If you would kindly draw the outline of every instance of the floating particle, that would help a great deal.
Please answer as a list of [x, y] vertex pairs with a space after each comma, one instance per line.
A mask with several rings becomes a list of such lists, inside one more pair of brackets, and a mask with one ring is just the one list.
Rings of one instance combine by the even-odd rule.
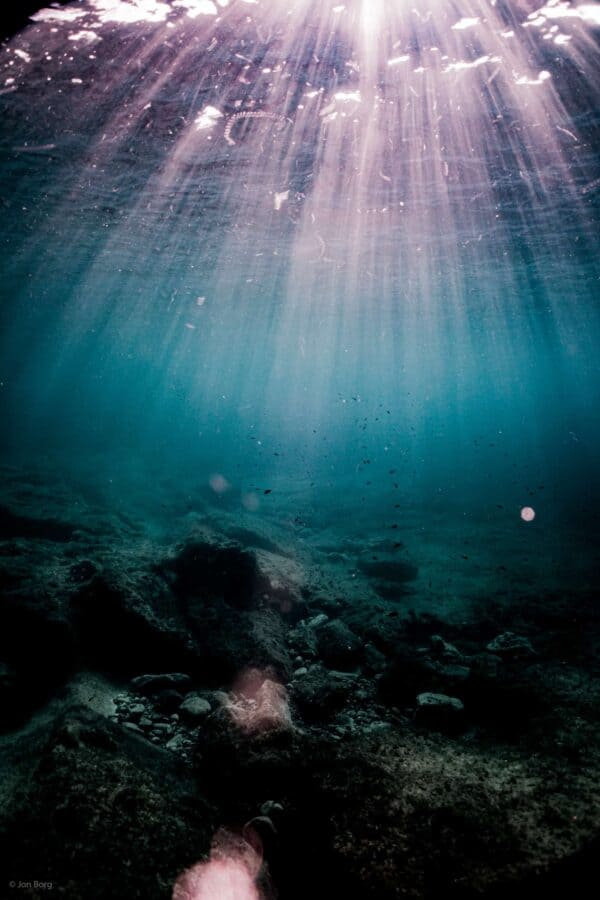
[[217, 473], [211, 476], [209, 480], [209, 484], [213, 491], [218, 494], [222, 494], [227, 492], [231, 488], [230, 484], [227, 480], [223, 475]]
[[288, 200], [289, 196], [289, 190], [281, 192], [276, 192], [274, 196], [274, 208], [276, 211], [280, 210], [284, 202]]
[[247, 493], [242, 496], [242, 504], [246, 510], [253, 512], [257, 511], [260, 505], [259, 497], [254, 493]]
[[520, 514], [522, 520], [526, 522], [530, 522], [534, 520], [536, 514], [533, 508], [528, 506], [522, 508]]

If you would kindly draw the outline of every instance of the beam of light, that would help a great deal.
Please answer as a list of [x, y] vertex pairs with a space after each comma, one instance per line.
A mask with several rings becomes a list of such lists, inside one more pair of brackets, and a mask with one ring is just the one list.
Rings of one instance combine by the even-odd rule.
[[[458, 7], [448, 0], [328, 3], [305, 0], [164, 3], [159, 0], [91, 0], [72, 8], [42, 11], [29, 31], [12, 42], [3, 61], [6, 96], [15, 103], [57, 90], [57, 102], [68, 95], [60, 122], [39, 104], [39, 122], [14, 143], [14, 153], [31, 154], [52, 146], [71, 154], [51, 216], [42, 219], [23, 252], [37, 276], [62, 252], [61, 224], [69, 216], [72, 253], [80, 255], [70, 303], [63, 305], [64, 323], [73, 339], [73, 358], [65, 347], [56, 372], [48, 371], [48, 391], [76, 356], [81, 338], [92, 333], [112, 347], [97, 378], [109, 377], [115, 359], [134, 357], [149, 365], [147, 414], [169, 394], [218, 425], [234, 409], [240, 423], [273, 430], [273, 411], [281, 429], [304, 437], [326, 421], [333, 395], [346, 396], [359, 378], [373, 395], [390, 393], [390, 379], [424, 402], [443, 404], [474, 392], [482, 352], [519, 367], [538, 326], [534, 313], [519, 300], [527, 290], [511, 261], [520, 253], [550, 312], [547, 327], [570, 352], [588, 340], [574, 305], [564, 301], [570, 253], [588, 254], [597, 244], [596, 224], [588, 209], [600, 176], [581, 123], [568, 112], [575, 94], [597, 99], [592, 69], [597, 6], [554, 2], [533, 10], [469, 0]], [[578, 248], [565, 245], [562, 224], [566, 214], [579, 236]], [[578, 73], [576, 86], [564, 79], [548, 50]], [[494, 321], [491, 342], [482, 349], [477, 323]], [[501, 397], [516, 386], [490, 374]], [[48, 248], [37, 271], [40, 242]], [[98, 226], [90, 247], [90, 219]], [[80, 134], [92, 136], [78, 148]]]

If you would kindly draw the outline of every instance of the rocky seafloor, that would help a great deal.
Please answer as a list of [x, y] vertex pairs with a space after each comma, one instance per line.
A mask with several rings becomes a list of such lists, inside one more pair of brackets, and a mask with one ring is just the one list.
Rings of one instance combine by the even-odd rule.
[[600, 613], [592, 581], [507, 591], [475, 589], [467, 604], [432, 602], [426, 560], [403, 547], [410, 536], [338, 538], [286, 510], [270, 517], [239, 511], [207, 493], [194, 504], [164, 513], [162, 526], [145, 527], [123, 507], [105, 505], [83, 485], [50, 479], [47, 472], [4, 467], [0, 523], [1, 877], [0, 896], [201, 900], [328, 898], [532, 898], [566, 890], [579, 897], [591, 896], [600, 838]]

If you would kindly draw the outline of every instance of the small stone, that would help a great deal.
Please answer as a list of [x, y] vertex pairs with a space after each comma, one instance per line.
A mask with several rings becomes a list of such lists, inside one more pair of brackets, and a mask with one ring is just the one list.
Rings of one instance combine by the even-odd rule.
[[533, 656], [535, 655], [535, 651], [527, 638], [517, 635], [511, 632], [504, 632], [498, 636], [486, 646], [487, 651], [504, 659], [521, 659]]
[[366, 733], [371, 733], [380, 732], [392, 729], [392, 725], [390, 722], [380, 721], [375, 721], [365, 726], [363, 730]]
[[267, 816], [262, 815], [255, 817], [245, 824], [242, 831], [243, 838], [257, 851], [261, 853], [266, 849], [273, 845], [277, 832], [272, 820]]
[[459, 650], [453, 645], [445, 640], [439, 635], [434, 635], [430, 638], [431, 654], [435, 659], [439, 659], [448, 662], [458, 663], [462, 661], [463, 657]]
[[284, 808], [278, 801], [269, 800], [261, 805], [260, 809], [261, 815], [266, 816], [272, 818], [274, 814], [282, 813], [284, 812]]
[[174, 736], [167, 742], [166, 747], [169, 750], [175, 752], [180, 752], [186, 748], [187, 744], [187, 740], [183, 734], [179, 733]]
[[325, 624], [329, 621], [329, 617], [326, 614], [322, 613], [314, 617], [308, 621], [308, 627], [315, 629], [319, 628]]
[[147, 717], [143, 717], [139, 720], [138, 724], [141, 728], [146, 729], [151, 728], [153, 724], [151, 720]]
[[131, 718], [135, 720], [140, 717], [145, 713], [145, 707], [141, 704], [133, 704], [129, 709], [128, 713]]
[[365, 668], [368, 672], [375, 673], [383, 672], [387, 663], [385, 655], [375, 647], [372, 643], [367, 643], [364, 648], [364, 656]]
[[465, 682], [468, 678], [470, 674], [470, 667], [456, 664], [449, 664], [445, 665], [437, 664], [436, 670], [443, 679], [455, 683]]
[[230, 706], [231, 699], [228, 693], [224, 691], [215, 691], [211, 694], [215, 701], [215, 703], [222, 707]]
[[135, 733], [143, 734], [142, 729], [136, 724], [133, 722], [127, 721], [123, 723], [125, 728]]
[[166, 734], [172, 733], [174, 729], [169, 723], [163, 722], [158, 722], [153, 727], [153, 731], [157, 733]]
[[179, 708], [181, 715], [190, 721], [198, 721], [205, 718], [211, 713], [211, 705], [207, 700], [195, 694], [189, 694], [181, 704]]
[[307, 674], [308, 670], [306, 667], [301, 667], [296, 670], [293, 672], [294, 677], [301, 677]]
[[345, 673], [330, 671], [319, 665], [313, 665], [303, 677], [293, 685], [293, 694], [295, 701], [304, 717], [311, 720], [326, 719], [349, 702], [351, 696], [356, 689], [354, 678]]
[[416, 700], [415, 721], [417, 725], [448, 733], [458, 730], [463, 722], [464, 706], [460, 699], [442, 694], [426, 692], [418, 695]]

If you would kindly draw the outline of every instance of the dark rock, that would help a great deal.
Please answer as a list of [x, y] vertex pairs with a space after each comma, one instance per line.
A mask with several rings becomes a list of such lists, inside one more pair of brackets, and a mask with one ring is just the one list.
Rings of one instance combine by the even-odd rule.
[[524, 667], [505, 664], [497, 657], [490, 654], [481, 654], [473, 658], [470, 676], [465, 683], [463, 696], [469, 713], [469, 718], [504, 738], [519, 738], [532, 728], [532, 724], [536, 718], [546, 715], [552, 707], [552, 698], [539, 672], [530, 666]]
[[415, 721], [417, 725], [446, 733], [455, 733], [464, 725], [464, 707], [460, 699], [441, 694], [426, 692], [417, 696], [415, 715]]
[[104, 573], [95, 577], [78, 589], [72, 600], [72, 615], [86, 663], [104, 671], [126, 675], [158, 667], [168, 671], [184, 663], [191, 669], [198, 665], [198, 653], [183, 622], [164, 612], [172, 607], [172, 602], [165, 592], [164, 584], [156, 578], [148, 578], [141, 586], [115, 573]]
[[206, 718], [211, 712], [211, 704], [205, 699], [196, 694], [188, 694], [180, 705], [179, 710], [183, 718], [193, 723], [196, 723]]
[[378, 674], [384, 671], [387, 665], [387, 660], [384, 654], [375, 647], [372, 643], [367, 643], [364, 648], [364, 667], [367, 672], [371, 674]]
[[180, 597], [201, 599], [206, 605], [221, 599], [227, 606], [239, 609], [247, 609], [252, 606], [257, 595], [264, 586], [254, 554], [236, 547], [219, 546], [215, 544], [196, 542], [184, 546], [176, 557], [163, 562], [159, 568], [171, 577], [173, 591]]
[[147, 674], [135, 677], [131, 681], [131, 688], [137, 692], [146, 696], [150, 696], [164, 690], [172, 689], [184, 691], [190, 689], [192, 682], [190, 676], [184, 673], [175, 672], [173, 673]]
[[342, 669], [355, 667], [362, 657], [362, 645], [358, 637], [340, 620], [333, 620], [323, 625], [318, 629], [316, 638], [318, 652], [322, 660], [329, 666]]
[[355, 686], [355, 679], [351, 676], [336, 672], [329, 671], [320, 665], [312, 665], [306, 674], [294, 684], [292, 696], [302, 715], [308, 720], [317, 720], [326, 719], [349, 702]]
[[248, 528], [238, 526], [229, 529], [228, 534], [232, 539], [237, 541], [244, 546], [264, 550], [270, 553], [285, 557], [291, 555], [267, 536], [261, 534]]
[[16, 513], [4, 506], [0, 506], [0, 537], [3, 540], [18, 537], [36, 540], [44, 540], [54, 542], [67, 542], [72, 540], [78, 528], [73, 525], [51, 518], [38, 518]]
[[511, 632], [503, 632], [487, 645], [486, 650], [489, 652], [507, 660], [526, 659], [535, 656], [535, 651], [527, 638], [517, 635]]
[[431, 655], [434, 659], [446, 662], [460, 664], [463, 660], [463, 656], [455, 646], [447, 642], [439, 635], [432, 635], [430, 639]]
[[[12, 776], [5, 788], [11, 799], [0, 812], [0, 828], [3, 844], [3, 866], [7, 879], [17, 880], [33, 861], [43, 880], [61, 886], [60, 891], [74, 900], [94, 900], [114, 896], [117, 881], [118, 895], [156, 900], [167, 897], [178, 873], [196, 861], [210, 847], [213, 814], [183, 769], [176, 754], [168, 755], [145, 740], [135, 727], [124, 728], [79, 709], [67, 711], [60, 721], [37, 727], [16, 738], [16, 751], [12, 761]], [[48, 891], [38, 890], [31, 894], [41, 898]], [[26, 793], [19, 785], [27, 783]]]
[[142, 729], [138, 725], [133, 722], [129, 721], [124, 721], [124, 727], [133, 732], [139, 734], [143, 734]]
[[256, 852], [259, 858], [268, 860], [277, 845], [277, 831], [271, 819], [268, 816], [262, 815], [255, 817], [244, 825], [242, 832], [244, 838]]
[[84, 559], [72, 565], [69, 570], [69, 580], [73, 583], [82, 583], [88, 581], [98, 573], [98, 568], [91, 560]]
[[273, 610], [265, 609], [253, 612], [250, 617], [251, 629], [251, 637], [253, 646], [250, 657], [243, 661], [246, 666], [256, 666], [269, 668], [286, 681], [292, 670], [292, 663], [286, 642], [286, 628], [281, 617]]
[[0, 656], [7, 666], [3, 693], [4, 709], [0, 729], [11, 726], [27, 718], [33, 709], [48, 699], [67, 679], [77, 668], [77, 647], [74, 633], [69, 621], [54, 598], [35, 586], [29, 588], [19, 586], [16, 590], [6, 590], [0, 599]]
[[393, 600], [401, 597], [411, 591], [407, 586], [418, 577], [418, 568], [411, 563], [393, 560], [360, 560], [357, 567], [373, 582], [373, 588], [380, 597]]
[[457, 664], [451, 664], [433, 663], [432, 668], [439, 676], [441, 683], [452, 684], [457, 685], [465, 682], [470, 674], [470, 667]]
[[292, 649], [306, 659], [314, 659], [317, 654], [317, 640], [315, 631], [309, 625], [305, 620], [296, 625], [296, 627], [287, 634], [287, 641]]

